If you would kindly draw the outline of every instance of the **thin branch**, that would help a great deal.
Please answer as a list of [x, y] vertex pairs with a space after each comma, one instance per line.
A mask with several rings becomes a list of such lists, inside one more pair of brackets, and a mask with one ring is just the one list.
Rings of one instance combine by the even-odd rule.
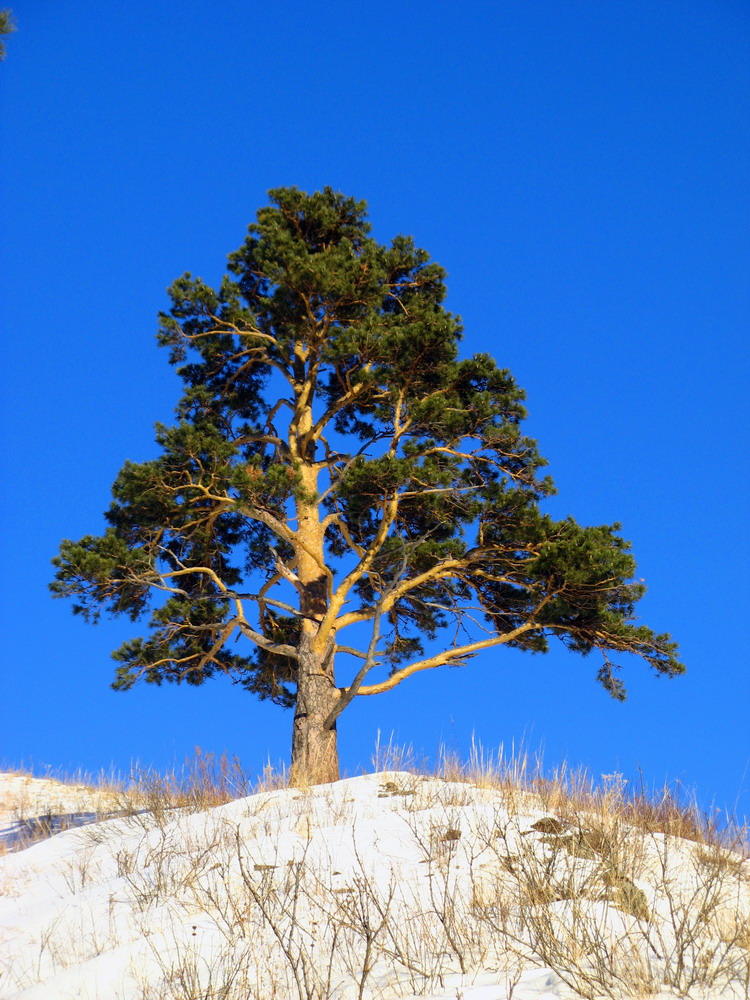
[[194, 669], [198, 671], [202, 670], [205, 665], [210, 662], [215, 662], [215, 656], [231, 635], [237, 624], [237, 620], [230, 620], [222, 630], [210, 650], [206, 652]]
[[[356, 693], [361, 696], [374, 695], [390, 690], [395, 687], [408, 677], [417, 672], [434, 668], [470, 657], [482, 650], [509, 642], [529, 631], [540, 628], [539, 624], [535, 622], [528, 622], [510, 632], [448, 651], [422, 661], [408, 665], [395, 673], [389, 678], [381, 683], [360, 687]], [[342, 693], [342, 698], [346, 696], [346, 690]]]
[[273, 558], [273, 564], [277, 574], [295, 587], [300, 594], [304, 589], [299, 579], [287, 565], [282, 561], [277, 552], [272, 546], [268, 546]]
[[[364, 383], [360, 383], [348, 391], [344, 396], [340, 398], [328, 408], [313, 426], [310, 433], [313, 440], [317, 440], [324, 429], [336, 415], [338, 413], [356, 400], [364, 392], [367, 387]], [[367, 371], [372, 367], [369, 362], [362, 370]]]
[[378, 665], [376, 660], [377, 646], [380, 636], [380, 624], [382, 620], [383, 610], [390, 594], [400, 576], [407, 569], [409, 556], [409, 548], [405, 546], [399, 571], [394, 577], [393, 585], [383, 592], [374, 610], [372, 632], [364, 663], [356, 675], [350, 686], [341, 692], [340, 698], [325, 720], [323, 726], [325, 730], [331, 729], [335, 721], [358, 693], [367, 674], [374, 666]]
[[366, 659], [367, 654], [353, 647], [337, 644], [335, 648], [335, 652], [340, 652], [362, 659]]
[[[252, 628], [247, 621], [242, 603], [239, 599], [233, 598], [237, 614], [236, 622], [245, 637], [251, 640], [256, 645], [270, 652], [297, 659], [297, 649], [291, 645], [274, 643]], [[215, 571], [210, 567], [192, 567], [173, 571], [162, 575], [165, 578], [186, 576], [195, 573], [207, 575], [216, 585], [223, 594], [228, 596], [228, 589]]]
[[367, 674], [378, 663], [375, 659], [380, 632], [381, 615], [377, 614], [374, 620], [371, 638], [365, 657], [365, 661], [349, 687], [342, 692], [340, 698], [323, 723], [323, 730], [330, 730], [338, 717], [356, 696]]

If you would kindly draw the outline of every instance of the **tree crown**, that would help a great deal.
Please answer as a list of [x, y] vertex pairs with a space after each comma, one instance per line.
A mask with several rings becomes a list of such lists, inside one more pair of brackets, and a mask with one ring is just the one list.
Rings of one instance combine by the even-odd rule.
[[[321, 655], [346, 654], [360, 665], [353, 680], [339, 689], [341, 707], [354, 697], [387, 690], [420, 669], [464, 662], [481, 650], [501, 643], [540, 653], [555, 635], [576, 653], [600, 652], [599, 679], [615, 698], [625, 694], [612, 657], [633, 652], [668, 677], [682, 671], [673, 641], [635, 622], [635, 605], [643, 593], [629, 546], [619, 535], [620, 525], [584, 527], [569, 519], [557, 522], [539, 508], [553, 489], [535, 442], [522, 433], [524, 393], [487, 353], [460, 358], [461, 320], [445, 308], [445, 272], [406, 236], [381, 246], [371, 237], [364, 204], [328, 189], [312, 195], [284, 187], [271, 192], [217, 290], [186, 273], [170, 287], [171, 310], [161, 316], [159, 336], [184, 384], [174, 427], [158, 426], [159, 457], [146, 463], [126, 463], [116, 480], [105, 535], [62, 543], [53, 592], [76, 599], [75, 610], [94, 622], [102, 612], [149, 618], [149, 634], [119, 648], [116, 687], [127, 688], [138, 679], [200, 683], [220, 670], [257, 695], [289, 706], [294, 700], [304, 623], [313, 623]], [[447, 636], [445, 651], [429, 656], [423, 644], [441, 634]], [[381, 681], [363, 683], [376, 666], [386, 669]]]

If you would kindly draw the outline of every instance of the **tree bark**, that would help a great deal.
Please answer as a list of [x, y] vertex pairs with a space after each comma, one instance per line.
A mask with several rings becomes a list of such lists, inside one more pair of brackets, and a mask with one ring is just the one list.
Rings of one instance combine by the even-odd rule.
[[297, 696], [293, 727], [290, 783], [296, 787], [334, 782], [340, 778], [337, 745], [337, 735], [335, 721], [329, 730], [324, 728], [324, 723], [338, 699], [338, 692], [335, 686], [333, 672], [333, 656], [321, 655], [315, 648], [315, 628], [313, 623], [304, 622], [299, 648]]
[[[316, 503], [301, 499], [297, 504], [298, 522], [297, 574], [300, 588], [300, 608], [303, 614], [298, 650], [297, 673], [297, 692], [292, 740], [291, 784], [297, 786], [335, 782], [340, 778], [335, 723], [327, 729], [324, 724], [340, 696], [335, 683], [333, 646], [334, 640], [320, 635], [320, 626], [328, 608], [328, 583], [324, 570], [325, 565], [323, 540], [324, 534]], [[303, 486], [307, 497], [315, 495], [317, 487], [315, 470], [309, 466], [302, 469]], [[311, 421], [308, 413], [304, 423]]]
[[320, 625], [328, 609], [329, 585], [325, 567], [324, 529], [320, 519], [312, 412], [312, 401], [315, 389], [315, 377], [309, 370], [304, 381], [304, 365], [299, 363], [299, 385], [295, 386], [296, 402], [289, 453], [299, 460], [300, 482], [296, 499], [297, 529], [295, 533], [296, 567], [302, 617], [297, 666], [297, 691], [292, 739], [291, 784], [297, 786], [335, 782], [340, 777], [335, 723], [326, 728], [325, 723], [339, 697], [334, 675], [334, 639], [320, 634]]

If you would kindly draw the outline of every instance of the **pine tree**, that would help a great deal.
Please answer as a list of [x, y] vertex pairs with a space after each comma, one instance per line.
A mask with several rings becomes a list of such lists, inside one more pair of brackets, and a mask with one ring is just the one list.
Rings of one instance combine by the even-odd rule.
[[160, 457], [142, 464], [126, 463], [116, 480], [105, 534], [62, 543], [52, 592], [75, 599], [74, 610], [93, 622], [104, 612], [148, 619], [148, 633], [115, 650], [117, 690], [139, 681], [200, 683], [221, 672], [256, 696], [293, 708], [292, 780], [327, 781], [338, 779], [337, 718], [353, 699], [388, 691], [418, 672], [446, 665], [462, 665], [481, 651], [502, 645], [543, 653], [554, 636], [579, 654], [599, 653], [598, 679], [616, 699], [625, 696], [613, 657], [636, 653], [662, 675], [682, 673], [674, 642], [633, 620], [644, 586], [634, 581], [635, 563], [618, 525], [583, 527], [571, 519], [555, 521], [539, 505], [554, 490], [534, 441], [521, 432], [524, 393], [487, 353], [460, 358], [461, 320], [444, 308], [445, 272], [406, 236], [383, 247], [371, 237], [364, 204], [328, 189], [311, 195], [288, 187], [272, 191], [217, 291], [187, 273], [170, 286], [171, 311], [162, 315], [159, 337], [185, 386], [174, 426], [156, 426]]
[[[0, 37], [9, 35], [16, 30], [16, 25], [11, 10], [3, 8], [0, 12]], [[0, 41], [0, 61], [5, 60], [6, 52], [4, 42]]]

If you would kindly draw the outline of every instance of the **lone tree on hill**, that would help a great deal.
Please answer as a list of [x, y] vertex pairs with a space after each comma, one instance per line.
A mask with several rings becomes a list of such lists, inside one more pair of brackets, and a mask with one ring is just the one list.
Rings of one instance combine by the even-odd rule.
[[[171, 286], [171, 313], [162, 315], [159, 337], [185, 385], [174, 427], [157, 426], [160, 457], [142, 464], [127, 462], [115, 482], [105, 535], [62, 542], [53, 592], [76, 600], [74, 611], [95, 622], [103, 611], [149, 619], [148, 636], [127, 641], [112, 655], [119, 664], [114, 687], [125, 691], [138, 680], [200, 683], [220, 672], [261, 698], [294, 708], [291, 780], [320, 783], [338, 779], [336, 719], [354, 698], [381, 694], [428, 668], [463, 665], [478, 652], [503, 644], [542, 653], [554, 635], [575, 652], [601, 654], [598, 678], [616, 699], [625, 697], [612, 656], [634, 652], [665, 676], [683, 672], [673, 641], [634, 621], [634, 606], [645, 589], [632, 580], [636, 566], [618, 526], [582, 527], [571, 519], [556, 522], [538, 508], [553, 489], [534, 441], [521, 434], [523, 392], [487, 353], [459, 360], [460, 319], [444, 309], [444, 271], [406, 236], [382, 247], [369, 234], [365, 204], [327, 189], [312, 195], [286, 187], [273, 191], [240, 249], [229, 257], [229, 272], [217, 291], [187, 273]], [[425, 651], [422, 642], [446, 634], [443, 652]], [[339, 678], [341, 659], [349, 669], [346, 683]]]

